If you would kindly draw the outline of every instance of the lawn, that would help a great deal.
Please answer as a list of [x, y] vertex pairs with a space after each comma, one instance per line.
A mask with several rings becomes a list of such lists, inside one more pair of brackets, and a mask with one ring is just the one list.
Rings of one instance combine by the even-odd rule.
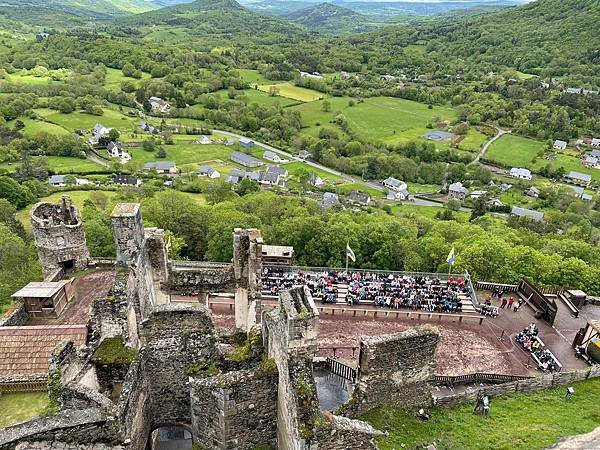
[[258, 70], [248, 69], [236, 69], [240, 76], [246, 83], [253, 84], [273, 84], [274, 82], [265, 78]]
[[464, 139], [459, 143], [458, 148], [462, 150], [465, 150], [478, 153], [482, 148], [485, 143], [489, 138], [483, 133], [471, 127]]
[[595, 180], [598, 180], [600, 176], [600, 170], [598, 169], [590, 168], [582, 165], [579, 158], [559, 153], [556, 156], [556, 160], [550, 161], [543, 159], [539, 159], [532, 167], [536, 170], [548, 164], [553, 168], [564, 167], [567, 173], [571, 171], [576, 171], [582, 173], [590, 174]]
[[299, 104], [299, 101], [291, 98], [287, 98], [279, 96], [272, 96], [265, 92], [259, 89], [249, 89], [243, 91], [244, 95], [248, 98], [248, 104], [257, 103], [264, 106], [270, 106], [276, 104], [278, 104], [283, 107]]
[[[197, 138], [197, 136], [186, 136], [188, 142], [184, 142], [164, 146], [167, 156], [162, 160], [173, 161], [179, 166], [194, 163], [200, 163], [206, 161], [220, 160], [227, 161], [231, 153], [235, 150], [240, 150], [234, 146], [227, 146], [216, 144], [201, 145], [189, 143]], [[126, 149], [132, 156], [132, 161], [143, 165], [148, 162], [157, 161], [155, 152], [148, 152], [139, 147], [135, 148], [131, 147]]]
[[45, 392], [11, 393], [5, 393], [0, 396], [0, 427], [6, 427], [21, 422], [25, 421], [40, 415], [49, 404], [48, 394]]
[[257, 88], [267, 93], [272, 86], [279, 90], [279, 96], [288, 98], [304, 102], [309, 102], [321, 99], [327, 97], [327, 94], [301, 87], [296, 86], [290, 83], [283, 83], [277, 84], [262, 85]]
[[564, 436], [589, 432], [600, 424], [600, 379], [596, 378], [572, 384], [576, 390], [573, 399], [565, 400], [565, 387], [558, 387], [534, 393], [521, 393], [492, 399], [490, 415], [486, 418], [473, 414], [474, 403], [470, 403], [447, 409], [439, 408], [428, 409], [431, 419], [425, 423], [414, 416], [415, 411], [390, 407], [377, 409], [369, 412], [363, 417], [377, 428], [389, 432], [388, 436], [376, 439], [381, 450], [390, 450], [402, 448], [414, 449], [423, 447], [434, 441], [438, 449], [490, 449], [531, 450], [545, 448]]
[[[87, 173], [103, 171], [108, 169], [95, 163], [84, 159], [72, 157], [52, 156], [47, 156], [48, 166], [50, 170], [57, 174], [79, 174], [84, 175]], [[0, 168], [5, 170], [10, 173], [15, 171], [19, 165], [19, 163], [14, 163], [10, 165], [6, 163], [0, 164]]]
[[486, 159], [497, 162], [509, 167], [521, 167], [530, 168], [534, 165], [532, 161], [540, 151], [546, 150], [547, 145], [542, 142], [518, 136], [506, 134], [491, 144], [484, 157]]
[[7, 79], [12, 82], [30, 85], [45, 85], [51, 83], [57, 83], [48, 76], [36, 76], [28, 74], [24, 72], [17, 72], [13, 74], [8, 74]]
[[354, 190], [366, 193], [370, 195], [374, 199], [380, 199], [384, 197], [384, 193], [383, 192], [368, 186], [362, 184], [357, 182], [352, 183], [346, 183], [342, 184], [337, 187], [338, 192], [342, 194], [347, 194]]
[[[34, 120], [24, 117], [20, 117], [18, 120], [22, 121], [25, 125], [25, 128], [21, 130], [24, 136], [29, 137], [35, 136], [40, 133], [44, 132], [53, 135], [62, 136], [71, 134], [69, 131], [62, 127], [51, 123], [42, 121]], [[13, 127], [15, 121], [11, 121], [6, 124]]]

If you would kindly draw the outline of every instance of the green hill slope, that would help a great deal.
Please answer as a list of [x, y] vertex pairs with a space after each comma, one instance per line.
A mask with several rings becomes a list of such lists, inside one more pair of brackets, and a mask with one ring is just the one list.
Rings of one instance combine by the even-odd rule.
[[301, 28], [284, 20], [259, 14], [246, 9], [234, 0], [198, 0], [188, 4], [182, 4], [119, 19], [116, 24], [133, 27], [153, 27], [152, 31], [156, 34], [156, 27], [163, 27], [166, 31], [170, 31], [174, 28], [180, 28], [193, 35], [225, 36], [240, 35], [258, 35], [265, 36], [271, 33], [279, 33], [289, 35], [297, 35], [303, 32]]
[[365, 31], [374, 27], [368, 25], [367, 18], [356, 12], [340, 6], [329, 3], [321, 3], [286, 14], [283, 18], [302, 25], [314, 31], [337, 34], [348, 32], [356, 32]]

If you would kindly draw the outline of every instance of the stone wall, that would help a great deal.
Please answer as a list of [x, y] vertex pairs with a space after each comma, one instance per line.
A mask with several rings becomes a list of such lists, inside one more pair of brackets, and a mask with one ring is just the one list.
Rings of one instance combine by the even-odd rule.
[[61, 204], [39, 203], [32, 208], [30, 216], [35, 243], [44, 276], [48, 276], [54, 273], [58, 269], [63, 269], [62, 263], [72, 260], [74, 264], [73, 269], [82, 270], [86, 268], [89, 258], [89, 254], [80, 214], [77, 208], [73, 206], [68, 196], [63, 196]]
[[119, 422], [123, 428], [123, 433], [129, 443], [129, 450], [144, 450], [150, 433], [151, 425], [151, 409], [149, 391], [149, 380], [144, 374], [144, 369], [145, 349], [142, 349], [131, 365], [124, 381], [118, 406], [118, 414]]
[[438, 331], [431, 327], [421, 327], [408, 330], [398, 334], [362, 338], [360, 344], [359, 368], [357, 381], [353, 396], [343, 409], [349, 416], [357, 416], [371, 409], [384, 404], [395, 405], [405, 407], [415, 407], [428, 406], [432, 402], [429, 381], [432, 377], [436, 366], [435, 355], [440, 336]]
[[188, 370], [191, 364], [201, 359], [212, 360], [217, 356], [216, 339], [209, 311], [201, 304], [170, 304], [157, 306], [149, 318], [142, 323], [141, 332], [141, 339], [144, 349], [144, 375], [148, 380], [152, 422], [151, 426], [155, 427], [164, 424], [191, 424], [190, 394]]
[[378, 447], [374, 440], [375, 437], [385, 435], [380, 431], [375, 429], [368, 423], [339, 416], [332, 415], [325, 417], [329, 423], [329, 426], [320, 431], [318, 441], [318, 448], [321, 450], [346, 450], [350, 449], [371, 450], [377, 450]]
[[122, 336], [127, 342], [129, 335], [129, 329], [127, 321], [127, 291], [128, 273], [121, 271], [117, 273], [112, 289], [106, 297], [94, 301], [90, 314], [90, 335], [87, 343], [94, 348], [98, 346], [102, 339], [118, 336]]
[[202, 291], [207, 292], [221, 290], [225, 291], [234, 289], [236, 285], [233, 270], [233, 265], [229, 265], [224, 267], [216, 267], [208, 265], [206, 266], [190, 266], [172, 267], [170, 271], [168, 281], [164, 287], [170, 293], [174, 294], [187, 295], [196, 294]]
[[555, 386], [565, 386], [574, 382], [596, 377], [600, 377], [600, 365], [595, 365], [585, 369], [574, 371], [562, 372], [558, 372], [551, 374], [544, 374], [536, 377], [505, 383], [477, 388], [470, 388], [465, 391], [444, 396], [433, 396], [433, 402], [434, 406], [443, 407], [449, 407], [465, 403], [474, 402], [479, 396], [484, 395], [495, 397], [510, 394], [516, 392], [531, 392], [538, 391]]
[[231, 449], [250, 450], [262, 444], [275, 445], [277, 429], [277, 390], [273, 388], [277, 382], [277, 373], [262, 373], [260, 369], [231, 372], [213, 377], [201, 379], [191, 379], [192, 430], [203, 448], [223, 450]]
[[26, 310], [23, 302], [19, 301], [16, 305], [15, 308], [6, 315], [0, 319], [0, 327], [5, 326], [21, 326], [26, 324], [29, 319], [29, 315]]
[[102, 443], [117, 445], [121, 443], [121, 439], [116, 429], [114, 418], [97, 409], [80, 409], [78, 410], [64, 410], [50, 417], [40, 418], [0, 430], [0, 450], [12, 450], [20, 443], [25, 442], [48, 441], [58, 441], [77, 444]]

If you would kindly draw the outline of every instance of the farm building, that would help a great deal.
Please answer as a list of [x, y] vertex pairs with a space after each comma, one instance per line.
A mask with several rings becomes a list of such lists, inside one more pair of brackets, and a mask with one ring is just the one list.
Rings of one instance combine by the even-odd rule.
[[72, 287], [72, 279], [53, 282], [31, 282], [10, 297], [22, 299], [26, 310], [32, 318], [59, 317], [66, 306], [73, 298], [74, 294]]
[[394, 178], [390, 177], [382, 181], [383, 186], [391, 190], [399, 192], [407, 189], [407, 184], [404, 182]]
[[513, 206], [512, 210], [511, 211], [511, 215], [517, 216], [520, 217], [527, 217], [532, 219], [536, 221], [540, 221], [544, 218], [544, 213], [524, 208], [517, 206]]
[[369, 205], [371, 202], [371, 197], [366, 193], [354, 190], [349, 194], [346, 196], [346, 200], [351, 203], [354, 204], [365, 206]]
[[138, 187], [142, 184], [141, 180], [134, 176], [121, 174], [116, 174], [112, 179], [113, 184], [119, 185], [122, 186], [134, 186]]
[[154, 169], [159, 174], [177, 174], [177, 167], [174, 161], [158, 161], [156, 162], [149, 162], [144, 165], [144, 173]]
[[153, 111], [158, 112], [165, 113], [169, 111], [171, 107], [171, 105], [167, 102], [161, 98], [157, 97], [149, 97], [149, 102], [151, 106]]
[[574, 171], [570, 171], [565, 177], [565, 181], [575, 184], [585, 186], [589, 186], [592, 180], [592, 176], [591, 175], [578, 172]]
[[247, 148], [251, 148], [255, 146], [255, 142], [252, 140], [248, 138], [240, 138], [239, 141], [239, 143], [242, 147]]
[[280, 163], [284, 160], [276, 153], [271, 151], [265, 151], [263, 154], [263, 158], [276, 163]]
[[534, 186], [533, 186], [524, 192], [524, 195], [534, 198], [538, 198], [540, 194], [540, 192], [538, 188]]
[[321, 206], [326, 209], [338, 206], [340, 205], [339, 197], [337, 194], [329, 192], [325, 192], [323, 195], [323, 200], [322, 198]]
[[250, 155], [240, 152], [232, 152], [231, 157], [230, 155], [232, 161], [246, 167], [258, 167], [264, 164], [262, 161]]

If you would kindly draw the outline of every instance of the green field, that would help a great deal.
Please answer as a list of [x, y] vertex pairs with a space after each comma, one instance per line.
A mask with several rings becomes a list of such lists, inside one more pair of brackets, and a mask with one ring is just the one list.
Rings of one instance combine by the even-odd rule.
[[36, 109], [35, 112], [47, 121], [58, 125], [70, 131], [83, 130], [91, 130], [98, 122], [104, 126], [110, 128], [116, 128], [122, 131], [129, 131], [139, 123], [139, 119], [121, 114], [120, 112], [108, 109], [104, 109], [104, 114], [101, 116], [91, 115], [81, 111], [77, 111], [69, 114], [65, 114], [49, 109]]
[[276, 103], [283, 107], [299, 104], [299, 101], [295, 100], [291, 98], [287, 98], [280, 96], [272, 96], [265, 92], [259, 89], [250, 89], [242, 91], [247, 98], [249, 104], [253, 103], [257, 103], [260, 105], [270, 106], [276, 104]]
[[115, 91], [121, 91], [120, 84], [123, 81], [131, 81], [139, 88], [142, 80], [150, 78], [150, 74], [143, 72], [141, 80], [129, 77], [125, 77], [122, 72], [122, 70], [110, 68], [107, 68], [107, 73], [104, 84], [104, 88]]
[[236, 69], [240, 76], [246, 83], [253, 84], [273, 84], [274, 82], [265, 78], [258, 70], [248, 69]]
[[8, 74], [7, 79], [12, 82], [23, 84], [34, 85], [45, 85], [51, 83], [57, 83], [49, 77], [50, 73], [45, 76], [34, 76], [24, 71], [22, 72], [17, 72], [13, 74]]
[[[432, 122], [435, 115], [442, 120], [452, 120], [456, 118], [456, 113], [452, 108], [435, 106], [431, 109], [425, 104], [408, 100], [386, 97], [367, 98], [362, 102], [349, 106], [350, 98], [332, 98], [327, 100], [331, 106], [328, 112], [323, 111], [323, 101], [317, 101], [293, 107], [291, 108], [301, 112], [303, 126], [308, 128], [302, 131], [308, 134], [317, 135], [320, 126], [337, 127], [329, 123], [334, 117], [337, 112], [341, 112], [352, 129], [368, 140], [390, 143], [401, 143], [416, 139], [425, 139], [421, 137], [431, 130], [426, 128], [427, 124]], [[471, 130], [474, 136], [467, 144], [474, 145], [478, 142], [485, 140], [482, 134], [475, 130]]]
[[573, 384], [576, 392], [571, 400], [565, 400], [565, 386], [557, 387], [534, 393], [522, 394], [493, 398], [491, 404], [490, 414], [486, 419], [473, 413], [474, 404], [470, 403], [446, 409], [442, 408], [431, 408], [427, 410], [431, 417], [428, 421], [421, 421], [415, 417], [415, 411], [391, 407], [376, 409], [362, 416], [377, 428], [388, 432], [388, 436], [377, 438], [377, 442], [381, 450], [390, 450], [423, 448], [434, 441], [437, 448], [451, 450], [474, 449], [489, 450], [535, 450], [545, 448], [555, 442], [561, 437], [589, 432], [600, 425], [600, 379], [596, 378]]
[[462, 150], [465, 150], [478, 153], [489, 138], [483, 133], [479, 131], [474, 129], [470, 129], [464, 139], [459, 143], [458, 148]]
[[313, 90], [293, 85], [290, 83], [283, 83], [279, 84], [262, 85], [257, 88], [267, 93], [271, 87], [276, 87], [279, 91], [279, 96], [288, 98], [304, 102], [309, 102], [321, 99], [327, 97], [326, 94]]
[[542, 142], [518, 136], [506, 134], [491, 144], [484, 157], [484, 158], [501, 164], [508, 167], [518, 167], [533, 168], [533, 160], [539, 152], [545, 150], [547, 146]]
[[587, 167], [581, 164], [579, 158], [558, 153], [555, 160], [551, 161], [540, 159], [533, 165], [533, 169], [536, 170], [548, 164], [554, 169], [563, 166], [567, 173], [570, 171], [574, 171], [591, 175], [595, 181], [600, 178], [600, 170]]
[[[21, 131], [25, 137], [29, 137], [34, 136], [42, 132], [54, 135], [67, 135], [71, 134], [69, 131], [62, 127], [49, 122], [34, 120], [24, 117], [18, 118], [25, 124], [25, 128]], [[14, 126], [14, 121], [8, 122], [8, 126]]]
[[42, 414], [49, 403], [48, 395], [46, 391], [42, 392], [14, 393], [5, 393], [0, 396], [0, 427], [7, 427], [33, 418]]
[[[52, 156], [47, 156], [48, 168], [56, 174], [83, 174], [102, 171], [109, 170], [95, 163], [84, 159], [72, 157]], [[0, 168], [10, 173], [15, 171], [19, 165], [19, 163], [10, 164], [4, 163], [0, 164]]]

